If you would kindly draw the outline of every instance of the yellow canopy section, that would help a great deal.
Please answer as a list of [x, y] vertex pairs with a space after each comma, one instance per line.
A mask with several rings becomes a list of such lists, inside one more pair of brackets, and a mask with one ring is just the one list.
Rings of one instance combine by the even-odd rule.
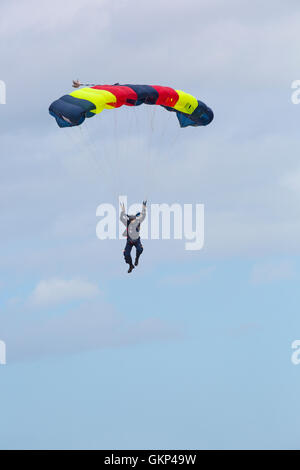
[[116, 96], [110, 92], [106, 90], [102, 90], [90, 88], [83, 88], [78, 90], [77, 90], [70, 93], [71, 96], [82, 99], [87, 100], [91, 102], [95, 105], [95, 109], [91, 110], [91, 112], [97, 114], [103, 111], [103, 109], [111, 109], [115, 107], [107, 103], [116, 103]]
[[176, 110], [187, 114], [192, 114], [197, 107], [198, 107], [198, 103], [197, 99], [193, 96], [192, 95], [180, 90], [176, 90], [179, 96], [177, 103], [172, 107]]

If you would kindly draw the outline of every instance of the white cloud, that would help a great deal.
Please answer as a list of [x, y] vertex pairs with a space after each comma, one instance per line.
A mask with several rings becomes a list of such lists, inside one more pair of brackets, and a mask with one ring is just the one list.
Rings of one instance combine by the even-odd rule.
[[191, 285], [198, 284], [203, 281], [211, 279], [212, 276], [215, 270], [215, 266], [209, 266], [197, 271], [189, 274], [185, 273], [180, 275], [180, 274], [166, 276], [162, 278], [161, 283], [167, 285], [174, 286]]
[[283, 261], [277, 262], [260, 263], [255, 265], [252, 270], [250, 279], [252, 283], [257, 284], [271, 283], [280, 281], [289, 280], [295, 278], [295, 270], [293, 265], [290, 261], [284, 260]]
[[281, 180], [281, 185], [291, 191], [295, 193], [299, 196], [300, 194], [300, 168], [296, 168], [295, 170], [286, 172], [283, 176]]
[[[33, 309], [31, 304], [19, 298], [17, 302], [7, 302], [4, 314], [0, 312], [1, 324], [1, 331], [6, 342], [9, 346], [11, 361], [36, 359], [45, 356], [53, 357], [58, 355], [78, 353], [85, 351], [107, 348], [117, 348], [140, 344], [146, 344], [158, 341], [163, 343], [181, 340], [185, 333], [181, 325], [167, 322], [157, 316], [153, 315], [142, 318], [133, 318], [115, 310], [113, 306], [101, 297], [96, 297], [95, 299], [85, 300], [75, 307], [64, 306], [60, 311], [59, 315], [42, 314], [40, 310]], [[46, 303], [52, 294], [51, 300], [58, 300], [56, 296], [60, 293], [62, 297], [74, 297], [74, 288], [81, 290], [81, 294], [88, 297], [94, 289], [80, 283], [71, 283], [73, 289], [69, 289], [70, 283], [48, 281], [46, 289], [39, 287], [39, 300]]]
[[255, 333], [259, 331], [261, 329], [261, 325], [257, 323], [245, 323], [232, 328], [228, 331], [230, 335], [237, 337]]
[[97, 285], [81, 280], [73, 280], [52, 279], [48, 280], [43, 280], [38, 283], [30, 297], [30, 301], [33, 305], [40, 306], [50, 306], [64, 303], [77, 300], [89, 299], [99, 295], [100, 291]]

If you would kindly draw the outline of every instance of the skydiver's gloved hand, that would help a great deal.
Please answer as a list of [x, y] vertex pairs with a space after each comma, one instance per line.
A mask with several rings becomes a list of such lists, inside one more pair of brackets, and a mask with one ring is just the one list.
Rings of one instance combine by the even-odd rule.
[[145, 206], [145, 208], [147, 204], [147, 200], [146, 200], [144, 201], [143, 202], [143, 206]]
[[124, 203], [120, 203], [120, 205], [122, 212], [125, 212], [125, 207]]

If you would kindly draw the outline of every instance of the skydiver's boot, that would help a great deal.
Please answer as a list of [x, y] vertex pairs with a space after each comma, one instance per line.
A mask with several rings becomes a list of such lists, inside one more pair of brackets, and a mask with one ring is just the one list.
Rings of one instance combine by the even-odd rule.
[[132, 271], [135, 267], [133, 264], [130, 264], [128, 271], [128, 273], [131, 273]]
[[134, 265], [137, 266], [138, 266], [139, 260], [139, 256], [136, 256]]

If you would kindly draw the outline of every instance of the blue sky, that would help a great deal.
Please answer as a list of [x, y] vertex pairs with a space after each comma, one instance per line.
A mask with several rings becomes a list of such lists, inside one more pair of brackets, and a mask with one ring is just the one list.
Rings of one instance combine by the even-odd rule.
[[[299, 78], [298, 50], [300, 11], [297, 1], [280, 2], [196, 1], [155, 1], [148, 5], [135, 1], [101, 2], [92, 0], [54, 1], [42, 7], [36, 0], [1, 2], [0, 29], [1, 58], [0, 79], [7, 83], [7, 105], [0, 105], [1, 135], [0, 183], [1, 199], [0, 339], [7, 343], [7, 366], [0, 365], [0, 449], [58, 448], [85, 449], [172, 448], [226, 449], [237, 448], [299, 448], [299, 390], [300, 368], [291, 363], [291, 343], [299, 337], [299, 232], [300, 170], [298, 144], [299, 107], [291, 103], [291, 82]], [[175, 116], [147, 109], [122, 109], [93, 118], [81, 130], [60, 130], [47, 112], [50, 102], [71, 90], [71, 80], [78, 77], [86, 83], [157, 83], [185, 90], [207, 103], [215, 111], [215, 120], [206, 129], [179, 129]], [[139, 268], [129, 277], [122, 256], [123, 240], [99, 241], [96, 236], [96, 207], [103, 202], [117, 204], [117, 195], [126, 194], [130, 203], [142, 201], [147, 196], [152, 203], [205, 203], [205, 247], [200, 252], [184, 251], [184, 241], [147, 240]]]

